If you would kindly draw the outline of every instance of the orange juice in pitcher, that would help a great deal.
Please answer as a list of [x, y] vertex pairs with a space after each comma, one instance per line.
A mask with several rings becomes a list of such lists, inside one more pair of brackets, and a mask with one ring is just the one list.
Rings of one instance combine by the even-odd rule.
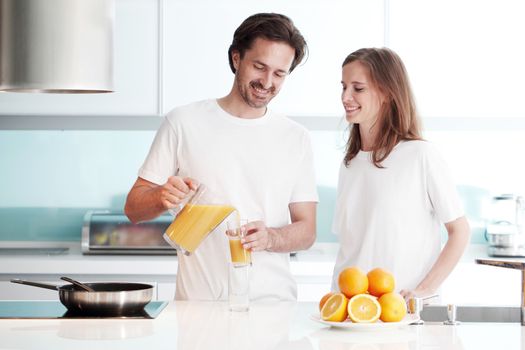
[[232, 206], [226, 205], [202, 204], [200, 198], [205, 189], [204, 185], [201, 184], [197, 190], [177, 215], [164, 234], [165, 240], [171, 245], [181, 250], [187, 255], [189, 255], [194, 252], [201, 242], [236, 209]]

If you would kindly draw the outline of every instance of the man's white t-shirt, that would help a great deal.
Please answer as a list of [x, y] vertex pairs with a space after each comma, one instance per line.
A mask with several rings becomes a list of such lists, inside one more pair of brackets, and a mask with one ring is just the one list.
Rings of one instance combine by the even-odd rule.
[[371, 161], [372, 152], [359, 152], [355, 158], [350, 161], [348, 168], [343, 163], [340, 168], [337, 199], [332, 231], [339, 236], [340, 246], [333, 274], [332, 289], [338, 290], [338, 275], [344, 267], [357, 266], [366, 273], [376, 267], [382, 267], [392, 272], [396, 280], [396, 291], [404, 289], [414, 289], [425, 276], [437, 259], [441, 249], [440, 230], [442, 223], [448, 223], [464, 215], [461, 203], [455, 185], [448, 172], [446, 164], [433, 145], [425, 141], [409, 141], [399, 143], [382, 163], [384, 168], [377, 168]]
[[[317, 195], [310, 138], [307, 130], [296, 122], [268, 110], [264, 116], [256, 119], [244, 119], [232, 116], [221, 109], [216, 100], [211, 99], [176, 108], [169, 113], [157, 133], [145, 162], [139, 171], [139, 177], [160, 185], [165, 183], [170, 176], [190, 177], [206, 185], [208, 198], [218, 203], [233, 205], [239, 212], [241, 217], [251, 221], [263, 220], [268, 227], [280, 227], [290, 223], [289, 203], [298, 202], [317, 202]], [[230, 260], [229, 247], [223, 224], [211, 233], [190, 257], [178, 253], [178, 267], [176, 291], [176, 300], [222, 300], [227, 298], [228, 265]], [[289, 253], [252, 252], [252, 264], [250, 286], [250, 299], [296, 300], [296, 285], [289, 268]]]

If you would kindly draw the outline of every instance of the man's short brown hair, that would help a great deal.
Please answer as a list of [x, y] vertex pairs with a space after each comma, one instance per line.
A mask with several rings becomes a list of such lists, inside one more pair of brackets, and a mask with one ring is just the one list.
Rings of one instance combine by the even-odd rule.
[[228, 51], [229, 66], [234, 74], [236, 70], [233, 64], [232, 55], [233, 51], [238, 51], [242, 60], [246, 51], [250, 49], [255, 39], [262, 38], [273, 41], [277, 41], [286, 43], [295, 49], [295, 56], [290, 68], [289, 73], [300, 63], [307, 54], [307, 45], [305, 40], [301, 33], [295, 26], [290, 18], [284, 15], [275, 13], [259, 13], [251, 16], [244, 20], [234, 33], [233, 40]]

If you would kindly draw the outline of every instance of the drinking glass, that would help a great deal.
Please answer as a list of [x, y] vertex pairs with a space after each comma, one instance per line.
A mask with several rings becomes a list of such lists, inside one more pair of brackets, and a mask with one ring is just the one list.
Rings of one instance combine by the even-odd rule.
[[228, 290], [229, 303], [229, 307], [230, 311], [249, 311], [249, 286], [250, 264], [236, 265], [232, 263], [229, 263]]
[[249, 283], [251, 259], [251, 253], [243, 248], [241, 242], [241, 238], [245, 237], [245, 225], [249, 222], [246, 220], [241, 220], [237, 217], [233, 217], [231, 220], [227, 221], [227, 229], [226, 233], [229, 241], [231, 260], [229, 264], [228, 285], [229, 307], [231, 311], [249, 311]]
[[251, 252], [243, 248], [241, 241], [246, 235], [246, 230], [245, 226], [249, 221], [244, 219], [239, 219], [235, 217], [228, 221], [227, 222], [227, 229], [226, 234], [228, 238], [229, 242], [231, 261], [234, 265], [242, 265], [251, 264]]

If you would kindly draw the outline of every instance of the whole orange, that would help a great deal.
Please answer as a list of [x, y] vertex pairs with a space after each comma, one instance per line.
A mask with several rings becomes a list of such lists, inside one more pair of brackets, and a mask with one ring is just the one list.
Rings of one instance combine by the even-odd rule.
[[399, 294], [394, 292], [385, 293], [377, 300], [381, 306], [381, 314], [380, 319], [384, 322], [398, 322], [402, 320], [405, 316], [407, 312], [407, 308], [406, 303], [403, 297]]
[[393, 275], [388, 271], [384, 269], [380, 268], [375, 268], [368, 272], [367, 276], [369, 285], [368, 288], [368, 292], [372, 295], [379, 297], [386, 293], [393, 292], [395, 287], [395, 280]]
[[358, 294], [366, 293], [368, 288], [368, 279], [366, 275], [362, 270], [357, 267], [349, 267], [342, 270], [339, 274], [338, 279], [338, 283], [340, 291], [348, 298]]

